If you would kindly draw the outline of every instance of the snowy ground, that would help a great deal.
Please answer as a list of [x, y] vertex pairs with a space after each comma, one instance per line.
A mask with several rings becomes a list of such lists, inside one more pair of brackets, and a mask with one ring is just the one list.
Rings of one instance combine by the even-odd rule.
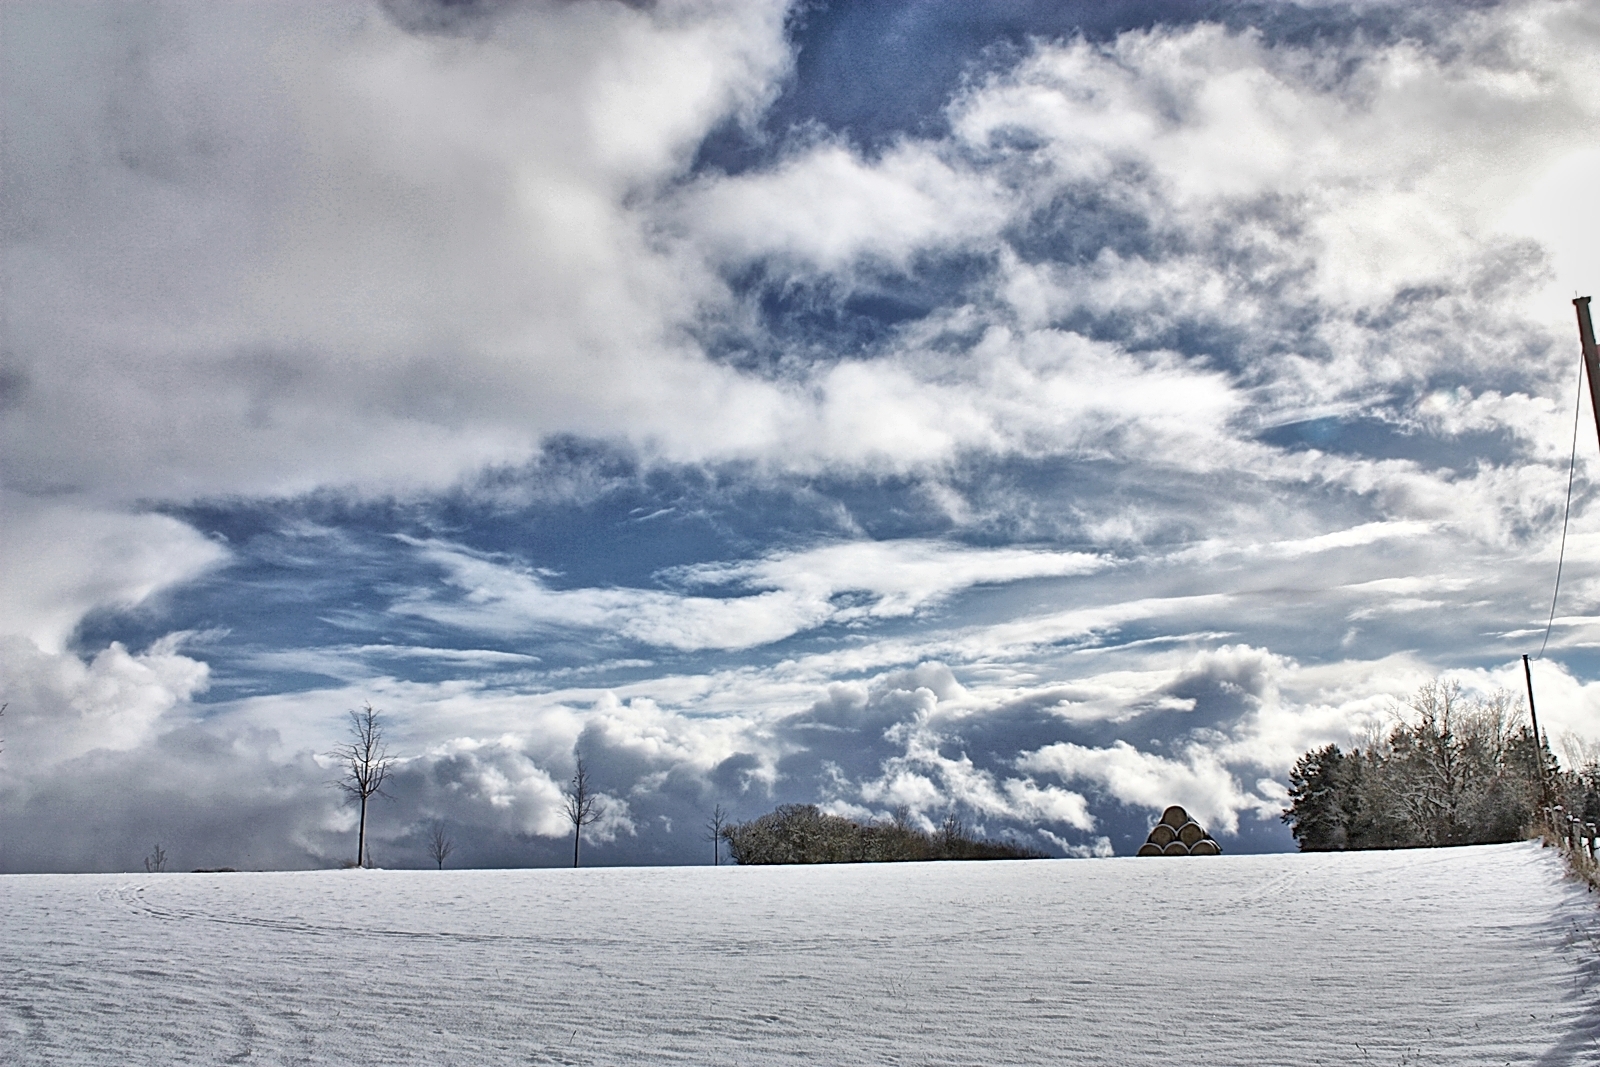
[[1564, 880], [1554, 854], [1524, 845], [1385, 853], [815, 867], [35, 876], [0, 876], [0, 1060], [12, 1064], [316, 1063], [1069, 1064], [1600, 1064], [1600, 914], [1585, 891]]

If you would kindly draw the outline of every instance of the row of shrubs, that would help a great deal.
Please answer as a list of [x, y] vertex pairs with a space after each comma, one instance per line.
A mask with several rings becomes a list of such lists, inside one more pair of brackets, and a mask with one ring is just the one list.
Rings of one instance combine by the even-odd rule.
[[888, 823], [863, 823], [824, 813], [813, 804], [786, 804], [752, 821], [730, 825], [723, 832], [734, 860], [741, 865], [762, 864], [839, 863], [1019, 859], [1046, 858], [1045, 852], [1014, 843], [986, 840], [969, 835], [960, 820], [952, 816], [931, 834], [911, 825], [903, 811]]
[[1401, 722], [1348, 753], [1331, 744], [1305, 753], [1290, 774], [1290, 807], [1282, 813], [1302, 851], [1319, 851], [1494, 843], [1518, 840], [1528, 835], [1543, 790], [1581, 811], [1586, 793], [1593, 799], [1594, 773], [1564, 773], [1546, 745], [1525, 723], [1521, 701], [1502, 691], [1488, 698], [1465, 696], [1456, 684], [1435, 682], [1423, 687], [1403, 710]]

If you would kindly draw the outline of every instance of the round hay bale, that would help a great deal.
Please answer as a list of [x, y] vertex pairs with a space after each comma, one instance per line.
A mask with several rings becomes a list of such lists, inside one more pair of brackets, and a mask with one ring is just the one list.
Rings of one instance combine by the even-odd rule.
[[1220, 846], [1212, 839], [1208, 838], [1204, 838], [1191, 846], [1189, 854], [1198, 856], [1203, 855], [1216, 855], [1220, 854]]
[[1180, 806], [1174, 805], [1166, 808], [1160, 820], [1161, 824], [1167, 825], [1177, 831], [1184, 823], [1190, 821], [1187, 812]]
[[1176, 830], [1164, 823], [1158, 823], [1151, 831], [1147, 839], [1148, 843], [1152, 844], [1158, 847], [1163, 847], [1177, 838]]
[[1162, 847], [1146, 841], [1138, 850], [1136, 856], [1158, 856], [1162, 855]]
[[1165, 856], [1186, 856], [1190, 855], [1190, 848], [1180, 840], [1174, 840], [1162, 848], [1162, 854]]
[[1177, 837], [1185, 844], [1191, 847], [1197, 842], [1205, 838], [1206, 834], [1203, 828], [1197, 823], [1191, 820], [1182, 825], [1177, 832]]

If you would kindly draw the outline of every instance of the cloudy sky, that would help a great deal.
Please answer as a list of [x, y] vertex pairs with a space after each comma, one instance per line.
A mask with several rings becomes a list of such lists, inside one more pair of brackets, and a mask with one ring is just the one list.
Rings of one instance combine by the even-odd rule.
[[[315, 868], [354, 855], [354, 815], [330, 784], [347, 711], [369, 701], [384, 713], [399, 771], [373, 815], [375, 863], [420, 866], [427, 827], [445, 821], [462, 865], [544, 865], [567, 855], [558, 796], [580, 750], [607, 802], [585, 857], [595, 863], [707, 862], [702, 824], [716, 803], [743, 819], [795, 800], [866, 818], [903, 806], [929, 826], [948, 815], [1064, 856], [1131, 852], [1162, 805], [1183, 802], [1234, 852], [1291, 848], [1279, 819], [1288, 767], [1309, 745], [1360, 740], [1421, 683], [1442, 673], [1480, 691], [1520, 684], [1519, 655], [1538, 652], [1551, 606], [1579, 378], [1572, 296], [1600, 289], [1600, 7], [1591, 1], [1242, 3], [1022, 0], [786, 4], [775, 0], [396, 0], [340, 4], [0, 6], [4, 324], [0, 374], [0, 870], [131, 870], [158, 840], [176, 867]], [[1600, 457], [1585, 400], [1562, 591], [1539, 680], [1541, 717], [1560, 748], [1600, 742]]]

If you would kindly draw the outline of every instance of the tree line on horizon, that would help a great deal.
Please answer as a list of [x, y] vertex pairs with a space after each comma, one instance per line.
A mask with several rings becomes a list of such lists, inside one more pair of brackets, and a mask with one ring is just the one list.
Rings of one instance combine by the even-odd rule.
[[721, 831], [729, 846], [730, 856], [740, 865], [988, 860], [1049, 858], [1042, 851], [1010, 841], [994, 841], [974, 836], [952, 812], [932, 833], [912, 825], [907, 809], [899, 807], [887, 822], [861, 822], [822, 812], [816, 804], [785, 804], [751, 821], [726, 825]]
[[[993, 841], [973, 835], [953, 812], [932, 832], [913, 826], [908, 808], [899, 807], [887, 821], [863, 823], [822, 812], [815, 804], [787, 804], [748, 822], [733, 822], [719, 803], [706, 824], [705, 838], [713, 845], [713, 864], [721, 864], [724, 845], [732, 861], [741, 865], [1048, 858], [1042, 851], [1010, 841]], [[399, 759], [388, 751], [383, 713], [369, 703], [348, 713], [348, 739], [327, 754], [335, 760], [340, 776], [332, 783], [358, 811], [356, 860], [346, 860], [345, 867], [372, 867], [369, 837], [369, 810], [373, 798], [390, 795], [384, 790]], [[595, 791], [582, 753], [576, 753], [574, 775], [562, 791], [562, 813], [573, 828], [573, 867], [579, 866], [582, 830], [603, 815], [603, 798]], [[442, 821], [434, 821], [425, 841], [426, 853], [441, 871], [456, 845]], [[143, 863], [149, 873], [166, 871], [166, 852], [158, 841]], [[218, 873], [232, 868], [211, 868]]]
[[[815, 804], [787, 804], [748, 822], [732, 823], [719, 803], [708, 822], [706, 837], [712, 842], [714, 863], [721, 863], [721, 846], [726, 843], [731, 860], [739, 864], [837, 863], [1046, 858], [1045, 852], [1009, 841], [995, 841], [973, 836], [952, 812], [933, 833], [913, 826], [908, 809], [900, 807], [886, 823], [862, 823], [822, 812]], [[396, 759], [387, 750], [381, 713], [369, 704], [349, 714], [349, 741], [329, 754], [337, 758], [342, 774], [336, 783], [351, 804], [359, 806], [357, 860], [348, 866], [371, 866], [366, 830], [368, 802], [381, 794]], [[563, 790], [563, 814], [574, 829], [573, 866], [578, 867], [582, 829], [602, 816], [602, 801], [591, 784], [585, 760], [579, 753], [573, 778]], [[426, 845], [439, 870], [455, 847], [442, 823], [435, 823]]]
[[[1374, 731], [1363, 745], [1346, 751], [1331, 743], [1304, 753], [1289, 774], [1289, 806], [1281, 812], [1301, 851], [1384, 849], [1509, 842], [1526, 837], [1542, 804], [1559, 804], [1591, 821], [1600, 821], [1600, 759], [1591, 758], [1580, 768], [1566, 771], [1526, 723], [1521, 700], [1502, 690], [1487, 697], [1464, 694], [1458, 683], [1434, 681], [1417, 690], [1388, 731]], [[719, 803], [705, 829], [717, 864], [725, 845], [732, 862], [744, 865], [1048, 858], [1045, 852], [1010, 840], [996, 841], [973, 835], [953, 812], [932, 831], [914, 825], [904, 806], [886, 820], [862, 822], [823, 812], [816, 804], [786, 804], [747, 822], [732, 822]], [[349, 741], [332, 751], [342, 774], [335, 784], [359, 810], [356, 859], [345, 866], [371, 866], [367, 829], [368, 801], [381, 794], [396, 760], [385, 747], [383, 715], [369, 704], [349, 714]], [[573, 827], [573, 866], [578, 866], [582, 829], [600, 817], [602, 799], [593, 788], [581, 752], [572, 779], [563, 790], [563, 814]], [[443, 822], [435, 821], [426, 842], [428, 856], [440, 870], [456, 847]], [[165, 870], [166, 855], [158, 842], [144, 866], [152, 872]]]
[[1290, 772], [1290, 804], [1282, 814], [1302, 852], [1424, 847], [1511, 842], [1527, 837], [1543, 802], [1560, 803], [1592, 820], [1600, 818], [1600, 765], [1564, 771], [1543, 738], [1536, 738], [1525, 718], [1522, 702], [1503, 689], [1487, 697], [1464, 694], [1458, 683], [1435, 681], [1423, 686], [1399, 711], [1399, 720], [1385, 732], [1374, 732], [1365, 745], [1345, 751], [1333, 743], [1305, 752]]

